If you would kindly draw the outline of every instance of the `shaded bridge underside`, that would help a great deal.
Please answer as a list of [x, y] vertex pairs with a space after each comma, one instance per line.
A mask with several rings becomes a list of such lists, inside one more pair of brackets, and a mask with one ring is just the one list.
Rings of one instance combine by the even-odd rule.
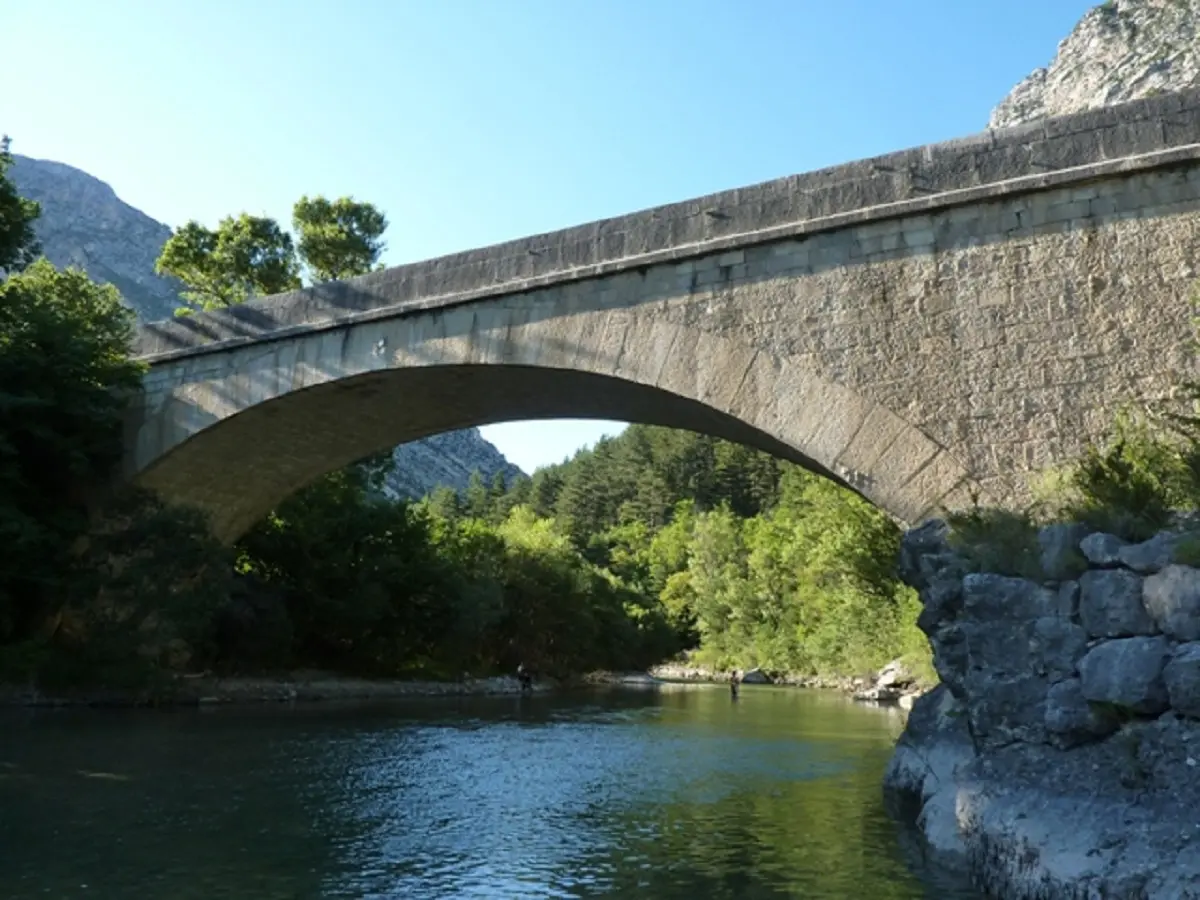
[[[935, 451], [910, 472], [886, 466], [889, 446], [881, 445], [874, 475], [866, 475], [821, 462], [784, 440], [704, 403], [644, 384], [583, 371], [516, 365], [436, 365], [366, 372], [284, 394], [208, 424], [142, 470], [136, 480], [170, 500], [199, 507], [211, 515], [215, 532], [226, 541], [235, 539], [288, 496], [325, 473], [392, 446], [447, 431], [506, 421], [571, 417], [612, 419], [687, 429], [751, 446], [801, 465], [856, 490], [876, 502], [891, 497], [902, 502], [879, 504], [908, 522], [932, 513], [951, 489], [962, 487], [963, 473], [944, 469], [945, 456]], [[907, 435], [897, 432], [889, 440], [903, 444]], [[922, 482], [923, 473], [935, 476]]]

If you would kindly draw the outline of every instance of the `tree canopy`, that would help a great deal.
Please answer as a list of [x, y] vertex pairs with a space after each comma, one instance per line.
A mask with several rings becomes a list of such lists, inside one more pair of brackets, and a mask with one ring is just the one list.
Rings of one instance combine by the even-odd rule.
[[19, 195], [15, 185], [7, 175], [14, 162], [10, 149], [11, 142], [8, 136], [1, 136], [0, 141], [0, 274], [21, 271], [40, 255], [40, 246], [34, 231], [34, 223], [40, 214], [39, 204]]

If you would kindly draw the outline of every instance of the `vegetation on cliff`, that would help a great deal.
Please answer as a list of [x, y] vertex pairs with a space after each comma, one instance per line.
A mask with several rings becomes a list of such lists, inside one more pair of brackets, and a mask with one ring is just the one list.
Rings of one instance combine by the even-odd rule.
[[[530, 478], [485, 483], [477, 477], [462, 495], [443, 489], [420, 503], [392, 502], [380, 490], [392, 458], [385, 453], [328, 475], [287, 500], [232, 548], [217, 546], [193, 511], [171, 509], [134, 490], [105, 490], [120, 453], [120, 413], [142, 370], [126, 355], [132, 321], [114, 289], [40, 261], [0, 284], [0, 531], [0, 678], [28, 678], [47, 686], [77, 682], [137, 685], [180, 670], [257, 671], [304, 666], [373, 675], [456, 675], [512, 670], [521, 660], [547, 673], [643, 667], [694, 647], [703, 662], [816, 674], [861, 673], [899, 655], [926, 652], [915, 627], [915, 598], [891, 574], [900, 532], [884, 515], [850, 492], [762, 453], [699, 435], [638, 425]], [[298, 242], [270, 218], [229, 216], [212, 231], [193, 221], [175, 232], [164, 249], [158, 269], [186, 282], [191, 313], [292, 287], [364, 273], [377, 266], [386, 219], [369, 204], [316, 197], [297, 202], [293, 223]], [[36, 255], [28, 223], [37, 212], [11, 191], [0, 191], [10, 270]]]

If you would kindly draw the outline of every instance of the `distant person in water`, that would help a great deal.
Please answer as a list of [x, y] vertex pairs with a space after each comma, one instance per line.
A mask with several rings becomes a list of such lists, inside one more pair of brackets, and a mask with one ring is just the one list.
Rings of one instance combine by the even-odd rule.
[[518, 665], [517, 676], [520, 683], [521, 692], [527, 692], [532, 690], [533, 675], [531, 671], [522, 663]]
[[739, 692], [739, 674], [736, 670], [731, 673], [730, 680], [730, 684], [731, 698], [735, 700], [738, 698]]

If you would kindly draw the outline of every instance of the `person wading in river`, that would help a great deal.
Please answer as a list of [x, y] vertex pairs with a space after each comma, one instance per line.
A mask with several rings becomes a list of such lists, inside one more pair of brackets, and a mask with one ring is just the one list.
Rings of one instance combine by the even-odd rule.
[[730, 680], [730, 685], [731, 697], [733, 700], [737, 700], [739, 695], [739, 675], [736, 670], [731, 673]]
[[522, 663], [518, 664], [517, 675], [520, 685], [521, 692], [531, 692], [532, 688], [533, 676], [531, 671]]

